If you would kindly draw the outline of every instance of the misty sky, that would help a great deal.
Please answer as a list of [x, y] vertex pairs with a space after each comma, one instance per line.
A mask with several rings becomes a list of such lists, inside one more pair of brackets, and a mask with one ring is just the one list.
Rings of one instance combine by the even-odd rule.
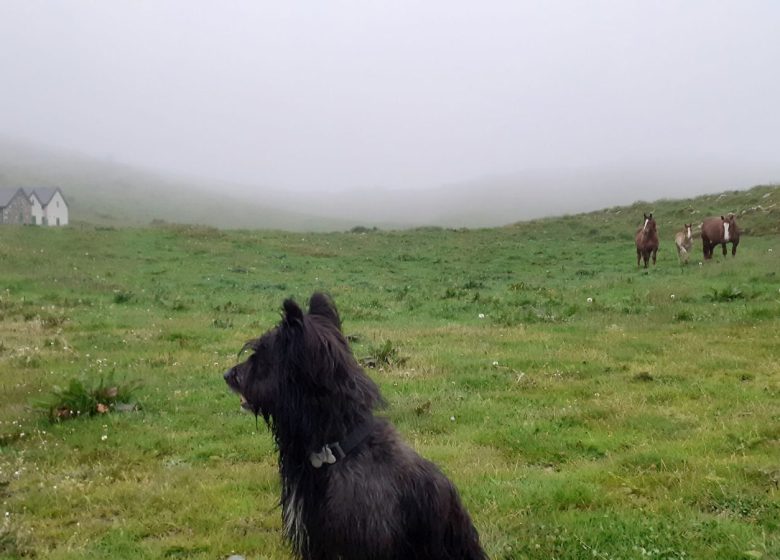
[[538, 168], [590, 166], [633, 160], [704, 158], [780, 163], [780, 1], [489, 1], [425, 0], [285, 2], [0, 0], [0, 135], [182, 174], [288, 189], [376, 187], [425, 187]]

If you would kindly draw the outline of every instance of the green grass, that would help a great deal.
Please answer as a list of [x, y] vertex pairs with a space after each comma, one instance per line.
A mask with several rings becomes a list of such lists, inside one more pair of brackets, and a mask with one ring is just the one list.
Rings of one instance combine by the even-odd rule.
[[[218, 230], [194, 225], [112, 230], [83, 224], [63, 229], [0, 227], [0, 558], [223, 558], [234, 552], [250, 558], [290, 558], [281, 533], [275, 453], [265, 427], [243, 413], [221, 378], [245, 341], [276, 323], [285, 296], [303, 300], [320, 288], [334, 295], [356, 355], [375, 359], [369, 374], [379, 383], [390, 405], [385, 413], [419, 452], [438, 463], [458, 486], [491, 558], [780, 558], [780, 213], [765, 209], [780, 200], [780, 189], [764, 187], [691, 201], [669, 201], [483, 230], [428, 229], [317, 234]], [[93, 387], [110, 375], [136, 387], [140, 410], [52, 423], [36, 404], [76, 378]], [[720, 255], [699, 267], [700, 247], [687, 267], [678, 265], [672, 235], [684, 222], [729, 211], [737, 211], [744, 234], [736, 259]], [[636, 269], [633, 233], [643, 209], [656, 212], [662, 242], [656, 268]]]

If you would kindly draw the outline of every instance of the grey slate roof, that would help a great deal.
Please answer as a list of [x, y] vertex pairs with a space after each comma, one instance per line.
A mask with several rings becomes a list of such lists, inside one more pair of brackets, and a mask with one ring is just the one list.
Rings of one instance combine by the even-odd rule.
[[27, 199], [26, 194], [22, 189], [18, 188], [15, 189], [11, 188], [0, 188], [0, 208], [6, 207], [21, 190], [22, 195]]
[[[41, 203], [44, 207], [50, 202], [55, 193], [59, 191], [64, 201], [66, 199], [58, 187], [36, 187], [31, 189], [25, 189], [25, 193], [28, 197], [28, 199], [31, 194], [35, 194]], [[67, 205], [67, 201], [65, 201], [66, 207]]]

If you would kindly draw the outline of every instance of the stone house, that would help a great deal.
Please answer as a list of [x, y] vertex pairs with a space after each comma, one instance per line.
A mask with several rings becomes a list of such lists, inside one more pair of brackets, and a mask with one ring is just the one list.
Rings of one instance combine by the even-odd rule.
[[32, 204], [26, 193], [20, 188], [15, 190], [11, 189], [0, 189], [0, 224], [18, 224], [22, 225], [32, 223]]

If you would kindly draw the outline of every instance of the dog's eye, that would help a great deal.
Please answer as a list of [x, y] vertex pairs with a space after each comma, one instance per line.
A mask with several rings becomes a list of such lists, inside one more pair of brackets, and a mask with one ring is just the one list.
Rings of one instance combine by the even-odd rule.
[[242, 358], [246, 353], [250, 351], [254, 353], [256, 350], [256, 345], [255, 341], [251, 341], [247, 343], [239, 350], [238, 354], [238, 358]]

